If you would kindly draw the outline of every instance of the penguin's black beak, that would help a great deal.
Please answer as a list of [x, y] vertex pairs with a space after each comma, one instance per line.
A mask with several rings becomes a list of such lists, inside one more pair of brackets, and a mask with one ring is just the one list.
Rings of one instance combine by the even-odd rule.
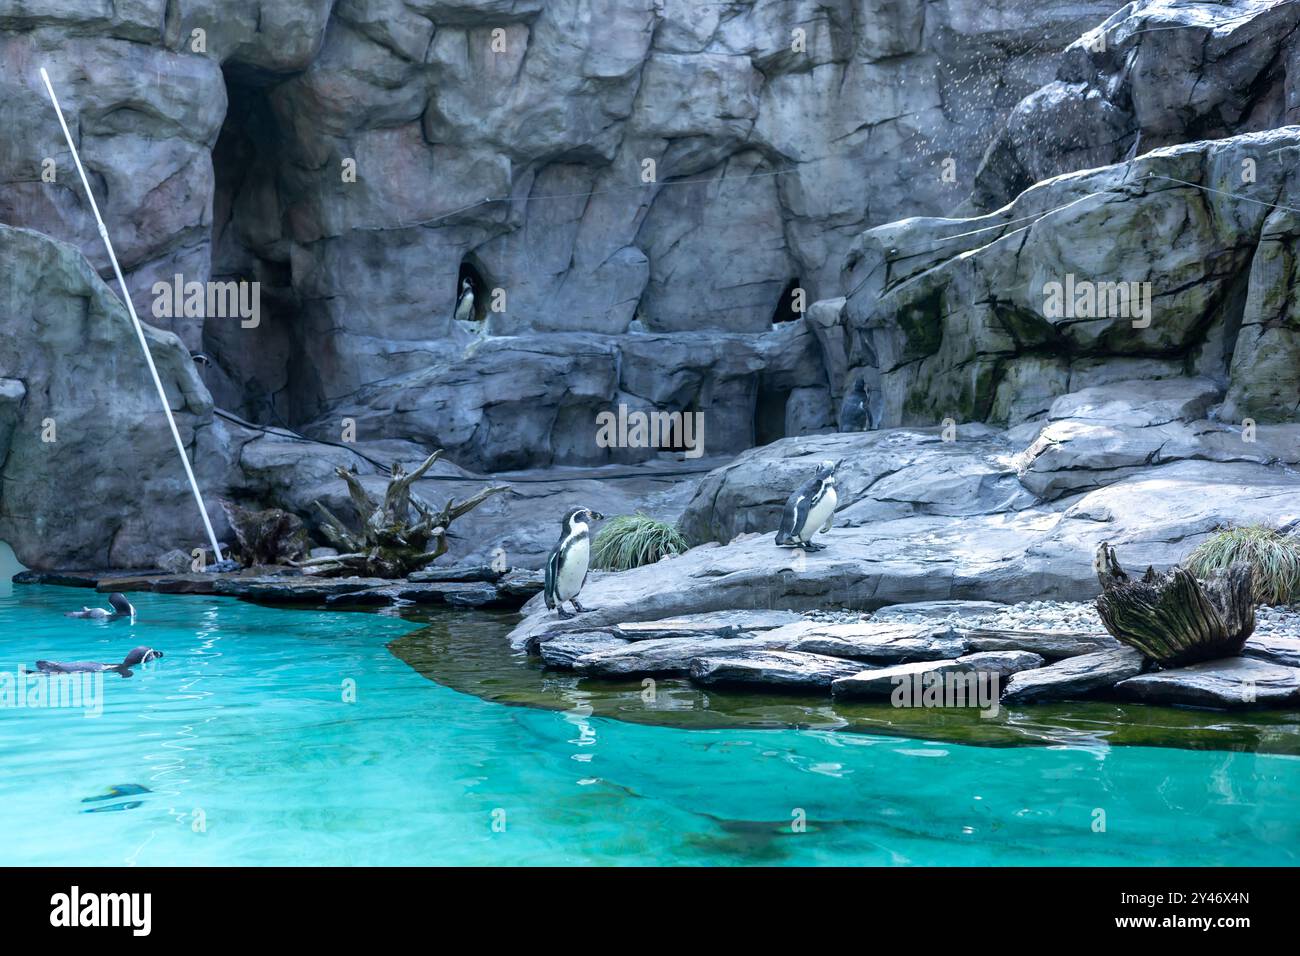
[[605, 516], [599, 512], [589, 511], [592, 520], [604, 520]]

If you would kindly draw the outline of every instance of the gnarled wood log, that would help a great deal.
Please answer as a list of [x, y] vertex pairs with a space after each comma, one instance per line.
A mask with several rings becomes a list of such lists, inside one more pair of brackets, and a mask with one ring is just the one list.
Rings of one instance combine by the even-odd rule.
[[382, 502], [374, 500], [355, 473], [339, 466], [335, 471], [347, 486], [351, 501], [360, 519], [361, 528], [353, 530], [317, 500], [314, 504], [324, 516], [320, 531], [340, 550], [341, 554], [298, 563], [305, 573], [326, 576], [346, 573], [397, 579], [424, 567], [448, 551], [447, 530], [452, 522], [475, 508], [490, 496], [509, 490], [507, 486], [487, 486], [463, 502], [449, 501], [438, 511], [411, 491], [411, 485], [425, 474], [443, 452], [438, 449], [412, 472], [406, 473], [400, 463], [394, 463]]
[[1178, 565], [1165, 574], [1149, 567], [1141, 580], [1132, 581], [1119, 565], [1113, 548], [1103, 541], [1097, 549], [1095, 565], [1103, 591], [1095, 603], [1103, 624], [1111, 635], [1165, 667], [1176, 667], [1207, 660], [1239, 655], [1255, 626], [1255, 608], [1252, 592], [1252, 567], [1242, 563], [1201, 580]]

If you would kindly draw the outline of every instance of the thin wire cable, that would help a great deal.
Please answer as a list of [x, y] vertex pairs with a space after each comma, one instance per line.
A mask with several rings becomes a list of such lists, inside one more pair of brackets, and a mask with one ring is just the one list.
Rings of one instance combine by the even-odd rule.
[[[477, 482], [487, 480], [526, 484], [551, 484], [564, 481], [585, 480], [603, 481], [609, 480], [648, 479], [691, 476], [708, 473], [718, 466], [711, 465], [689, 470], [637, 472], [610, 474], [586, 474], [582, 473], [558, 475], [554, 477], [516, 477], [496, 472], [463, 476], [451, 475], [424, 475], [419, 481]], [[215, 414], [244, 427], [302, 443], [330, 445], [347, 451], [375, 467], [378, 473], [385, 475], [390, 473], [389, 467], [346, 443], [306, 437], [289, 429], [257, 424], [220, 409], [214, 409]]]
[[106, 227], [95, 200], [87, 177], [46, 69], [41, 67], [40, 75], [48, 92], [83, 185], [122, 294], [157, 392], [214, 553], [216, 561], [222, 561], [222, 553], [213, 527], [207, 513], [203, 498], [168, 403], [167, 395], [154, 362]]
[[1206, 192], [1281, 210], [1300, 213], [1300, 208], [1273, 203], [1234, 193], [1171, 177], [1149, 172], [1148, 178], [1160, 179], [1199, 189]]

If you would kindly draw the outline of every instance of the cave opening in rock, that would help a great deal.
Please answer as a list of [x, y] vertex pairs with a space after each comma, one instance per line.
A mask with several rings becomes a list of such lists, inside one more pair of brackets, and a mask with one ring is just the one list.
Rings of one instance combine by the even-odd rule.
[[798, 277], [794, 277], [785, 286], [779, 298], [771, 319], [772, 324], [780, 324], [799, 320], [802, 316], [803, 300], [804, 296], [800, 286], [800, 281]]
[[785, 437], [786, 433], [786, 409], [791, 393], [789, 389], [760, 388], [757, 398], [754, 416], [754, 445], [759, 446], [766, 445]]
[[680, 425], [677, 418], [672, 419], [673, 427], [665, 429], [663, 449], [675, 453], [684, 453], [693, 449], [702, 439], [702, 429], [700, 425], [699, 409], [697, 403], [693, 400], [680, 411]]
[[471, 253], [461, 260], [453, 297], [453, 310], [459, 302], [461, 290], [465, 281], [469, 282], [474, 298], [472, 312], [467, 321], [476, 322], [483, 322], [487, 317], [489, 309], [489, 299], [491, 286], [486, 279], [481, 265]]
[[215, 282], [247, 283], [259, 306], [256, 326], [224, 316], [207, 316], [203, 328], [203, 352], [212, 361], [199, 369], [217, 405], [258, 423], [284, 425], [302, 420], [294, 396], [312, 390], [297, 380], [301, 371], [292, 358], [301, 352], [300, 300], [292, 281], [290, 245], [283, 233], [280, 170], [284, 138], [269, 95], [283, 77], [230, 65], [223, 68], [228, 100], [226, 116], [212, 152], [214, 187], [209, 279]]

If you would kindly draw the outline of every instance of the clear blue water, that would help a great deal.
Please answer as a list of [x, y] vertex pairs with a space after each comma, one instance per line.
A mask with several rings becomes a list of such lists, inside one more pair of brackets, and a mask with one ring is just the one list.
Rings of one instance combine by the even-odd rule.
[[[883, 864], [1291, 864], [1300, 852], [1300, 758], [1259, 753], [1109, 746], [977, 747], [852, 733], [788, 730], [684, 730], [585, 716], [579, 692], [569, 713], [491, 703], [432, 683], [391, 654], [386, 643], [420, 625], [386, 616], [270, 609], [218, 598], [132, 595], [141, 614], [135, 624], [66, 620], [61, 613], [103, 596], [74, 588], [20, 587], [0, 601], [0, 671], [38, 658], [117, 660], [135, 643], [160, 647], [167, 656], [127, 679], [106, 675], [102, 717], [71, 709], [0, 708], [0, 864]], [[148, 788], [148, 793], [93, 803], [82, 801], [123, 783]], [[355, 681], [356, 701], [344, 702], [344, 680]], [[84, 811], [132, 802], [140, 805], [112, 812]], [[1105, 832], [1093, 830], [1096, 810], [1105, 811]], [[807, 817], [804, 833], [791, 828], [799, 810]]]

